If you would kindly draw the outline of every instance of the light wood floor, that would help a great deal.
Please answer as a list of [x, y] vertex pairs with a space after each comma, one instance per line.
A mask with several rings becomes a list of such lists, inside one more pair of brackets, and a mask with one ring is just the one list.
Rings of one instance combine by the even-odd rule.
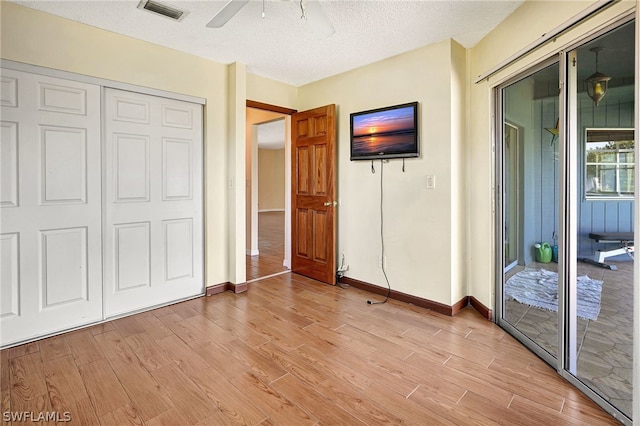
[[331, 287], [291, 273], [250, 283], [248, 292], [238, 295], [228, 292], [172, 305], [0, 352], [2, 412], [68, 411], [75, 424], [113, 424], [180, 425], [184, 424], [313, 425], [399, 424], [414, 425], [502, 425], [613, 424], [614, 420], [506, 333], [469, 307], [453, 318], [393, 300], [381, 305], [366, 305], [371, 295], [358, 289]]

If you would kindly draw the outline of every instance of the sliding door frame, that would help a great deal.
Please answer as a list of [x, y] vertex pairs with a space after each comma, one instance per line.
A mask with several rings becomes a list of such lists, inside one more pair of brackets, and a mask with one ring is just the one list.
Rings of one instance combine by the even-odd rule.
[[541, 70], [559, 62], [558, 54], [553, 54], [541, 60], [524, 71], [517, 74], [493, 87], [494, 135], [493, 141], [495, 154], [494, 161], [494, 181], [495, 231], [495, 247], [501, 251], [495, 253], [496, 303], [496, 310], [495, 321], [513, 336], [546, 362], [557, 369], [559, 364], [555, 356], [548, 352], [509, 322], [504, 319], [504, 274], [505, 266], [503, 248], [505, 235], [504, 230], [505, 207], [504, 198], [504, 163], [503, 159], [504, 153], [504, 126], [507, 122], [503, 116], [503, 109], [504, 105], [502, 95], [504, 89], [532, 75]]
[[[575, 299], [577, 276], [577, 245], [578, 159], [577, 96], [578, 89], [577, 72], [574, 62], [578, 48], [601, 36], [634, 20], [636, 24], [635, 45], [636, 55], [635, 83], [635, 140], [639, 138], [640, 108], [640, 91], [638, 87], [640, 80], [640, 50], [639, 5], [636, 10], [623, 14], [592, 30], [508, 77], [494, 83], [492, 87], [492, 109], [493, 113], [492, 138], [494, 157], [495, 260], [496, 306], [495, 322], [557, 370], [558, 373], [615, 418], [625, 424], [631, 425], [633, 421], [580, 380], [577, 376], [577, 344], [575, 339], [577, 328], [577, 304]], [[504, 319], [504, 259], [503, 246], [504, 232], [503, 155], [504, 125], [502, 92], [506, 87], [531, 75], [557, 61], [560, 66], [559, 109], [559, 204], [558, 208], [559, 228], [558, 279], [565, 283], [569, 282], [571, 287], [567, 289], [565, 285], [559, 286], [558, 297], [558, 336], [557, 359]], [[634, 310], [633, 357], [634, 377], [638, 376], [640, 344], [640, 290], [637, 285], [640, 275], [640, 262], [634, 262]], [[640, 418], [640, 383], [633, 387], [633, 412]], [[640, 159], [635, 155], [635, 187], [640, 189]], [[636, 210], [633, 229], [640, 230], [640, 218]], [[637, 207], [640, 199], [640, 190], [636, 189], [634, 201]]]

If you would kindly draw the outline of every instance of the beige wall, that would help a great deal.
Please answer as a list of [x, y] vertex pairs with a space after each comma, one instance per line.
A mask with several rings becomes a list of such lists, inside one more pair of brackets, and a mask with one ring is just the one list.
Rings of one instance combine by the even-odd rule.
[[258, 207], [259, 211], [284, 211], [285, 207], [285, 150], [284, 149], [258, 149], [258, 186], [259, 190], [258, 201]]
[[298, 109], [298, 88], [276, 81], [252, 74], [248, 74], [247, 79], [247, 99], [264, 103], [292, 109]]
[[[551, 56], [592, 29], [631, 9], [636, 1], [624, 0], [488, 79], [474, 85], [473, 79], [594, 3], [596, 1], [527, 1], [471, 50], [466, 50], [451, 41], [443, 41], [299, 88], [246, 73], [243, 66], [228, 66], [25, 8], [12, 3], [0, 2], [2, 35], [0, 48], [1, 58], [205, 98], [205, 170], [206, 282], [210, 285], [230, 280], [231, 251], [237, 258], [240, 246], [230, 239], [230, 216], [245, 203], [229, 191], [229, 180], [243, 170], [237, 150], [245, 151], [245, 135], [236, 123], [245, 116], [239, 112], [244, 98], [300, 110], [335, 102], [338, 109], [338, 249], [350, 266], [348, 276], [385, 287], [386, 283], [379, 267], [379, 162], [376, 175], [370, 173], [370, 162], [349, 162], [349, 112], [418, 100], [421, 107], [420, 116], [421, 158], [407, 160], [405, 174], [398, 159], [384, 165], [385, 211], [385, 239], [388, 275], [393, 289], [449, 305], [470, 294], [488, 306], [494, 308], [494, 248], [492, 117], [492, 87], [546, 56]], [[436, 176], [436, 189], [426, 189], [426, 175]], [[234, 222], [232, 238], [245, 237]]]
[[[402, 173], [402, 160], [393, 160], [384, 165], [384, 222], [386, 270], [391, 286], [395, 290], [449, 305], [455, 303], [466, 294], [464, 278], [465, 261], [458, 243], [465, 240], [464, 221], [465, 210], [464, 183], [464, 113], [466, 63], [464, 50], [454, 42], [444, 41], [299, 88], [300, 110], [332, 103], [337, 104], [338, 148], [338, 256], [344, 253], [349, 269], [347, 276], [383, 287], [387, 285], [379, 264], [380, 250], [380, 162], [375, 162], [376, 174], [371, 174], [371, 161], [354, 162], [349, 160], [350, 138], [349, 113], [413, 101], [420, 102], [420, 124], [421, 158], [406, 160], [406, 171]], [[436, 189], [426, 189], [426, 175], [435, 175]]]

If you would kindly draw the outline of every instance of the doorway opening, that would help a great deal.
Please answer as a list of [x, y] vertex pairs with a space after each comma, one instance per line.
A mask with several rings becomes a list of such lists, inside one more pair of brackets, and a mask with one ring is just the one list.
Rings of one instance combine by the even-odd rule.
[[250, 282], [267, 277], [288, 272], [290, 268], [290, 194], [290, 119], [288, 113], [274, 110], [247, 106], [247, 137], [246, 192], [247, 220], [246, 281]]

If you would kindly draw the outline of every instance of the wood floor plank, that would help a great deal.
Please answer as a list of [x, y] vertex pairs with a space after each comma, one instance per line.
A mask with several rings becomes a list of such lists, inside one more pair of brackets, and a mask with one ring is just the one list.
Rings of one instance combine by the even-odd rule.
[[544, 422], [540, 423], [530, 418], [529, 413], [525, 413], [509, 407], [506, 407], [501, 404], [496, 404], [492, 399], [489, 393], [483, 395], [479, 395], [474, 392], [467, 392], [459, 402], [461, 409], [466, 409], [476, 413], [488, 423], [501, 424], [499, 425], [528, 424], [572, 424], [565, 422], [560, 422], [557, 415], [542, 415], [535, 416], [539, 419], [544, 418]]
[[270, 385], [274, 388], [289, 400], [301, 407], [305, 407], [309, 413], [323, 424], [330, 425], [366, 425], [361, 421], [322, 395], [314, 391], [313, 387], [290, 374], [289, 374], [277, 380]]
[[164, 389], [167, 395], [170, 395], [172, 403], [176, 410], [182, 414], [189, 424], [195, 424], [205, 419], [213, 414], [217, 409], [213, 409], [204, 394], [175, 364], [169, 364], [152, 371], [151, 374]]
[[207, 370], [210, 366], [202, 357], [200, 357], [196, 352], [177, 336], [174, 335], [158, 341], [159, 346], [171, 361], [180, 367], [182, 371], [192, 377], [197, 375], [199, 371]]
[[189, 342], [188, 345], [203, 359], [212, 367], [216, 369], [228, 379], [234, 377], [247, 371], [250, 367], [239, 359], [234, 357], [225, 349], [226, 345], [224, 347], [213, 342], [207, 342], [203, 343], [197, 342]]
[[149, 372], [167, 365], [171, 363], [169, 359], [161, 349], [157, 345], [155, 341], [145, 332], [141, 332], [129, 336], [125, 338], [125, 341], [135, 354], [140, 361]]
[[575, 420], [583, 424], [617, 424], [618, 422], [614, 420], [611, 416], [598, 407], [594, 407], [592, 401], [586, 399], [583, 395], [580, 400], [570, 398], [566, 399], [562, 411], [562, 413]]
[[64, 335], [47, 338], [40, 341], [40, 353], [42, 362], [45, 362], [49, 360], [70, 355], [70, 350], [66, 342]]
[[3, 350], [5, 351], [0, 351], [0, 392], [4, 395], [9, 395], [10, 387], [11, 387], [9, 354], [8, 350]]
[[340, 328], [333, 330], [328, 329], [320, 324], [313, 324], [305, 328], [305, 332], [315, 336], [327, 342], [336, 349], [347, 349], [362, 356], [365, 356], [375, 351], [376, 347], [370, 345], [365, 342], [361, 342], [350, 338], [349, 337], [339, 333]]
[[372, 295], [359, 289], [332, 287], [295, 274], [290, 273], [250, 283], [248, 294], [225, 292], [214, 296], [198, 298], [24, 345], [0, 351], [0, 392], [3, 413], [21, 411], [38, 412], [60, 410], [70, 413], [72, 424], [125, 424], [274, 425], [378, 424], [397, 425], [573, 424], [606, 425], [617, 424], [614, 419], [503, 330], [468, 307], [452, 318], [394, 300], [375, 306], [365, 304]]
[[100, 417], [100, 424], [104, 426], [120, 426], [127, 425], [140, 426], [144, 425], [144, 421], [139, 415], [138, 411], [131, 405], [126, 405], [119, 408]]
[[235, 425], [255, 425], [261, 423], [268, 416], [254, 404], [254, 401], [245, 394], [244, 389], [239, 389], [226, 380], [221, 374], [212, 368], [200, 371], [198, 375], [191, 378], [196, 384], [205, 394], [211, 403], [227, 418]]
[[[303, 316], [299, 315], [291, 310], [286, 308], [281, 307], [274, 303], [262, 304], [257, 308], [272, 315], [274, 315], [275, 319], [284, 321], [291, 324], [298, 329], [302, 329], [307, 326], [315, 322]], [[274, 302], [278, 303], [277, 298]]]
[[185, 320], [194, 316], [199, 315], [197, 311], [192, 308], [188, 302], [182, 302], [170, 306], [175, 314], [176, 314]]
[[48, 393], [39, 353], [36, 352], [14, 358], [10, 360], [11, 377], [11, 406], [14, 411], [34, 411], [33, 409], [42, 404], [39, 400], [44, 397], [48, 402]]
[[69, 424], [82, 426], [89, 425], [99, 425], [99, 420], [96, 415], [94, 407], [89, 397], [77, 399], [69, 408], [68, 414], [71, 420]]
[[259, 350], [278, 363], [282, 369], [293, 375], [311, 386], [322, 382], [326, 376], [326, 372], [321, 370], [320, 366], [316, 365], [307, 358], [300, 355], [294, 351], [289, 352], [283, 349], [274, 343], [268, 343], [259, 347]]
[[468, 340], [463, 336], [444, 330], [442, 330], [433, 336], [428, 333], [424, 334], [421, 330], [415, 329], [411, 329], [405, 335], [406, 338], [412, 338], [418, 341], [427, 341], [431, 350], [443, 351], [458, 356], [463, 359], [473, 359], [475, 363], [479, 364], [486, 367], [495, 359], [494, 354], [490, 351], [486, 351], [474, 342]]
[[64, 337], [76, 364], [78, 366], [93, 362], [100, 359], [104, 358], [104, 355], [102, 351], [95, 341], [94, 336], [89, 330], [85, 329], [66, 334]]
[[98, 324], [94, 325], [87, 329], [95, 336], [96, 335], [115, 330], [115, 328], [112, 322], [111, 321], [106, 323]]
[[7, 358], [10, 360], [14, 358], [30, 354], [39, 352], [39, 342], [38, 341], [16, 346], [11, 348], [5, 349]]
[[[224, 329], [203, 315], [195, 315], [184, 321], [190, 328], [206, 335], [208, 340], [213, 342], [220, 343], [228, 342], [237, 338], [234, 334]], [[202, 344], [202, 341], [198, 342]]]
[[172, 409], [152, 419], [145, 422], [146, 426], [169, 426], [184, 425], [188, 423], [186, 419], [182, 416], [178, 410]]
[[122, 337], [127, 337], [134, 334], [144, 331], [144, 327], [138, 322], [136, 316], [129, 316], [113, 320], [111, 323]]
[[342, 354], [336, 353], [329, 356], [306, 344], [294, 350], [310, 363], [323, 371], [326, 379], [335, 379], [344, 381], [350, 384], [356, 388], [363, 389], [370, 385], [374, 381], [369, 377], [356, 370], [345, 365], [342, 361]]
[[342, 327], [337, 330], [338, 333], [367, 344], [373, 348], [373, 352], [382, 351], [400, 360], [404, 359], [411, 354], [413, 350], [380, 337], [366, 331], [360, 329], [349, 324]]
[[191, 324], [177, 314], [173, 313], [172, 314], [161, 316], [160, 319], [166, 327], [170, 329], [175, 335], [185, 342], [193, 341], [197, 340], [201, 342], [208, 341], [210, 340], [209, 336], [201, 332], [190, 325]]
[[347, 367], [355, 370], [366, 376], [374, 382], [383, 383], [388, 387], [397, 393], [407, 396], [412, 390], [416, 388], [419, 383], [411, 378], [409, 371], [406, 376], [399, 377], [398, 375], [393, 375], [389, 374], [389, 368], [377, 364], [366, 359], [369, 353], [364, 355], [353, 352], [349, 349], [345, 348], [341, 352], [341, 363]]
[[260, 333], [256, 331], [251, 327], [245, 326], [244, 320], [240, 320], [230, 317], [218, 318], [220, 319], [213, 320], [216, 324], [224, 330], [230, 333], [240, 340], [241, 340], [251, 347], [257, 347], [269, 341], [270, 340]]
[[[2, 413], [10, 413], [12, 412], [11, 405], [11, 393], [9, 389], [4, 390], [0, 391], [0, 409]], [[2, 420], [2, 425], [9, 424], [9, 423], [4, 420], [4, 417]]]
[[422, 424], [445, 425], [452, 426], [457, 424], [445, 418], [437, 413], [432, 412], [427, 408], [423, 407], [402, 395], [395, 392], [382, 384], [374, 383], [363, 391], [362, 394], [399, 417], [407, 424]]
[[434, 386], [430, 386], [421, 384], [410, 396], [408, 399], [415, 402], [420, 406], [455, 424], [473, 426], [484, 426], [488, 424], [487, 419], [481, 417], [474, 411], [462, 409], [457, 403], [464, 395], [467, 392], [459, 386], [455, 389], [447, 389], [452, 394], [457, 394], [457, 397], [451, 398], [449, 395], [445, 398], [438, 392], [444, 389], [442, 385]]
[[71, 355], [69, 355], [59, 358], [54, 358], [42, 364], [49, 396], [53, 409], [59, 412], [71, 411], [77, 401], [89, 398], [83, 383], [82, 378]]
[[507, 408], [513, 397], [513, 393], [498, 386], [493, 386], [489, 388], [487, 384], [483, 379], [478, 377], [463, 370], [453, 368], [445, 363], [435, 363], [431, 360], [416, 353], [407, 358], [405, 361], [418, 375], [422, 375], [422, 372], [430, 373], [431, 377], [419, 377], [420, 384], [423, 384], [427, 382], [446, 381], [459, 384], [467, 390], [475, 392], [479, 394], [484, 394], [490, 390], [492, 399], [496, 403]]
[[317, 419], [312, 417], [274, 389], [255, 374], [248, 372], [231, 380], [231, 383], [243, 392], [251, 401], [271, 418], [275, 421], [282, 424], [311, 425], [316, 423]]
[[154, 340], [160, 340], [166, 337], [168, 337], [174, 334], [158, 317], [153, 314], [157, 311], [152, 311], [142, 314], [137, 319], [139, 324], [143, 327], [144, 331]]
[[166, 411], [170, 410], [173, 406], [164, 390], [144, 367], [135, 354], [120, 335], [115, 330], [95, 337], [102, 349], [120, 383], [127, 393], [142, 420], [149, 420]]
[[453, 368], [471, 375], [483, 381], [487, 387], [502, 389], [525, 398], [537, 401], [542, 405], [550, 408], [559, 412], [564, 404], [564, 397], [555, 393], [549, 392], [543, 388], [528, 386], [522, 386], [523, 381], [516, 378], [511, 374], [500, 372], [490, 372], [488, 368], [483, 367], [470, 360], [455, 356], [446, 362], [447, 367]]
[[95, 408], [96, 416], [99, 418], [113, 411], [130, 403], [130, 400], [122, 386], [118, 380], [109, 363], [106, 359], [101, 359], [91, 363], [85, 364], [78, 367], [78, 369], [92, 404]]
[[249, 346], [243, 341], [238, 339], [229, 342], [225, 345], [225, 349], [235, 358], [251, 368], [253, 372], [264, 379], [269, 382], [273, 381], [287, 373], [287, 370], [282, 367], [283, 366], [264, 352], [259, 350], [259, 348], [254, 348]]
[[367, 424], [402, 425], [406, 424], [406, 421], [394, 414], [391, 410], [387, 410], [385, 406], [377, 403], [366, 397], [362, 393], [363, 389], [352, 384], [339, 379], [337, 380], [326, 380], [314, 387], [315, 390], [334, 402], [339, 406], [361, 421]]

